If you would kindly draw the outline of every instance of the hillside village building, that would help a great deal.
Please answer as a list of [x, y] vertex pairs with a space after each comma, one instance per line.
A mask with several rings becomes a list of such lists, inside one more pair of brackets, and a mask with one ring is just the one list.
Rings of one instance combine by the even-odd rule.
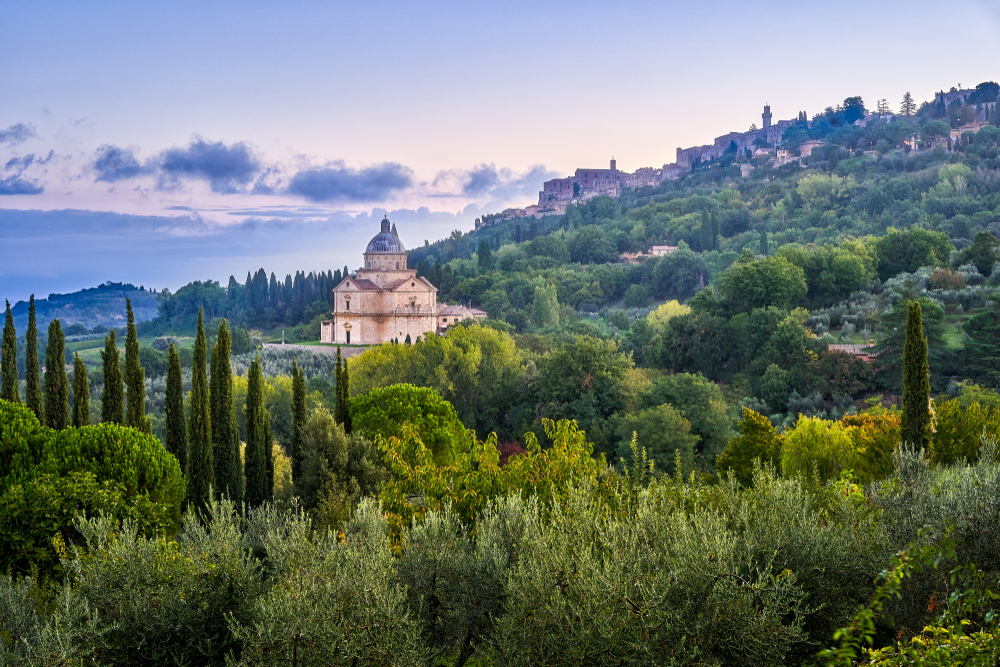
[[[754, 157], [766, 156], [776, 151], [787, 129], [798, 125], [811, 126], [811, 122], [802, 118], [772, 122], [772, 115], [769, 105], [765, 105], [762, 115], [763, 127], [746, 132], [733, 132], [715, 138], [712, 144], [687, 148], [677, 148], [676, 162], [664, 165], [660, 168], [644, 167], [630, 173], [619, 170], [613, 158], [608, 169], [578, 168], [572, 176], [545, 181], [536, 204], [522, 208], [510, 208], [489, 219], [476, 219], [475, 229], [480, 230], [504, 220], [564, 214], [570, 204], [588, 201], [598, 196], [619, 197], [625, 188], [638, 189], [644, 186], [655, 186], [666, 180], [676, 179], [692, 170], [695, 165], [719, 158], [734, 147], [741, 157], [749, 148]], [[806, 155], [823, 142], [806, 142]], [[741, 165], [741, 175], [746, 176], [753, 172], [751, 166]]]
[[[787, 129], [803, 122], [797, 119], [793, 120], [780, 120], [772, 124], [772, 116], [769, 105], [765, 105], [762, 115], [763, 127], [759, 129], [746, 132], [732, 132], [715, 138], [712, 144], [688, 148], [677, 148], [676, 166], [689, 169], [698, 162], [705, 162], [722, 157], [724, 153], [735, 145], [738, 154], [742, 154], [746, 149], [757, 150], [760, 145], [776, 147], [781, 141], [784, 133]], [[665, 165], [664, 170], [670, 165]]]
[[321, 343], [355, 345], [376, 345], [396, 339], [402, 342], [409, 335], [411, 339], [439, 332], [456, 323], [468, 318], [483, 319], [487, 315], [483, 311], [462, 306], [446, 306], [437, 304], [437, 288], [424, 277], [418, 277], [416, 270], [407, 268], [407, 251], [398, 237], [395, 227], [385, 217], [381, 223], [381, 230], [369, 243], [365, 251], [363, 268], [346, 277], [334, 289], [334, 317], [321, 323]]
[[634, 173], [620, 171], [617, 167], [616, 160], [611, 159], [609, 169], [589, 168], [578, 168], [573, 176], [545, 181], [543, 185], [543, 190], [539, 192], [538, 207], [542, 209], [564, 206], [568, 203], [575, 200], [585, 201], [597, 196], [619, 197], [624, 188], [637, 189], [646, 185], [657, 185], [663, 180], [663, 170], [651, 167], [640, 168]]

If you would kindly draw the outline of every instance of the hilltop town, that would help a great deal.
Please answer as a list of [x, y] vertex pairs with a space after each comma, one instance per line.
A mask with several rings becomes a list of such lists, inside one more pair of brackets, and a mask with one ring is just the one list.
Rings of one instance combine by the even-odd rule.
[[[586, 202], [598, 196], [619, 197], [624, 190], [658, 185], [664, 181], [676, 179], [701, 165], [721, 158], [728, 153], [734, 154], [741, 163], [741, 174], [746, 177], [753, 169], [752, 160], [763, 158], [772, 166], [777, 167], [811, 156], [812, 151], [826, 142], [819, 140], [796, 141], [796, 150], [781, 147], [789, 130], [802, 129], [803, 135], [813, 128], [816, 118], [841, 113], [847, 123], [863, 128], [874, 120], [891, 122], [900, 115], [890, 111], [887, 100], [880, 100], [875, 111], [866, 110], [860, 97], [852, 97], [836, 110], [828, 108], [811, 120], [803, 110], [794, 119], [773, 121], [770, 105], [765, 104], [761, 116], [762, 126], [751, 125], [749, 130], [742, 132], [734, 131], [715, 137], [711, 144], [676, 149], [675, 161], [658, 167], [641, 167], [631, 173], [618, 169], [616, 160], [611, 158], [609, 168], [578, 168], [572, 176], [544, 181], [537, 203], [521, 208], [508, 208], [496, 214], [487, 215], [476, 220], [475, 229], [483, 229], [499, 222], [522, 218], [565, 214], [568, 205]], [[985, 126], [996, 123], [995, 104], [990, 104], [996, 97], [992, 88], [984, 89], [982, 84], [974, 88], [951, 87], [950, 91], [936, 92], [933, 104], [939, 117], [948, 119], [952, 127], [950, 137], [940, 136], [926, 147], [931, 148], [947, 141], [958, 141], [965, 132], [977, 132]], [[913, 115], [917, 110], [915, 105], [899, 112], [903, 115]], [[909, 148], [917, 148], [917, 137], [903, 143]]]

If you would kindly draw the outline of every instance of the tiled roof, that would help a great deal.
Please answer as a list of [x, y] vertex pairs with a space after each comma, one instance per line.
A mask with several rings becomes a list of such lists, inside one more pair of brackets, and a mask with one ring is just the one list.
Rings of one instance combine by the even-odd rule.
[[484, 311], [459, 305], [445, 305], [438, 308], [438, 315], [461, 315], [468, 314], [474, 316], [485, 316], [488, 314]]
[[352, 280], [358, 288], [364, 291], [375, 291], [380, 289], [375, 283], [367, 279], [360, 279], [352, 278]]

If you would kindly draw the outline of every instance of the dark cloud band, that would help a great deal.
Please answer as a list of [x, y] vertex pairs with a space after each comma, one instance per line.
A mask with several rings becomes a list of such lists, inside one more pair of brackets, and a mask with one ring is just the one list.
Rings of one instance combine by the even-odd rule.
[[315, 202], [338, 202], [347, 203], [377, 201], [412, 186], [414, 181], [413, 172], [409, 168], [397, 163], [385, 163], [361, 169], [351, 169], [340, 164], [322, 168], [306, 169], [297, 173], [290, 179], [286, 192]]
[[160, 168], [164, 174], [173, 177], [191, 177], [207, 180], [212, 190], [218, 193], [233, 193], [242, 191], [242, 187], [253, 181], [262, 170], [262, 165], [246, 143], [240, 142], [228, 146], [221, 142], [208, 142], [196, 138], [187, 148], [177, 148], [164, 151], [160, 157]]
[[105, 144], [98, 149], [90, 165], [95, 174], [95, 181], [112, 183], [135, 178], [150, 170], [143, 167], [131, 149]]

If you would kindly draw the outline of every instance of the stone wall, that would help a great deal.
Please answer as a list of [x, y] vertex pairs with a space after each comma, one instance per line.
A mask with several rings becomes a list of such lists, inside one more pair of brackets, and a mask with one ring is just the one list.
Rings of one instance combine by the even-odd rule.
[[[261, 348], [266, 349], [289, 350], [303, 350], [311, 352], [336, 356], [337, 346], [329, 345], [289, 345], [278, 343], [263, 343]], [[348, 358], [357, 356], [368, 350], [370, 347], [341, 347], [341, 354], [343, 358]]]

